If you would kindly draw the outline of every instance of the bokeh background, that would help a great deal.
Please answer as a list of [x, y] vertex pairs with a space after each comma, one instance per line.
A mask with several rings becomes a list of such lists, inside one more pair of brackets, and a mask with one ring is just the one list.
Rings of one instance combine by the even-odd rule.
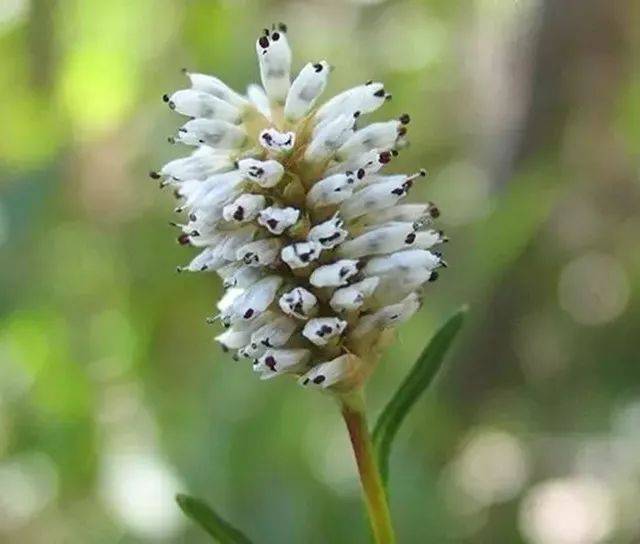
[[413, 195], [438, 202], [451, 243], [445, 248], [450, 267], [427, 291], [425, 308], [402, 331], [369, 386], [371, 416], [379, 412], [438, 324], [463, 303], [471, 304], [469, 319], [433, 389], [422, 399], [400, 432], [392, 457], [390, 494], [400, 542], [577, 544], [640, 543], [640, 4], [632, 0], [459, 0], [320, 1], [0, 0], [0, 543], [207, 543], [205, 534], [182, 518], [172, 499], [179, 490], [203, 497], [260, 543], [366, 542], [367, 534], [352, 455], [337, 410], [328, 398], [299, 389], [287, 380], [259, 383], [248, 366], [223, 356], [211, 341], [217, 329], [204, 324], [221, 289], [214, 275], [175, 275], [175, 265], [189, 261], [192, 251], [178, 247], [171, 227], [173, 201], [146, 174], [180, 153], [165, 142], [180, 121], [159, 99], [164, 92], [186, 85], [180, 67], [214, 73], [240, 89], [258, 77], [253, 42], [263, 25], [282, 20], [289, 24], [297, 69], [308, 60], [327, 59], [336, 66], [327, 95], [370, 78], [382, 79], [395, 96], [383, 115], [412, 112], [411, 145], [393, 165], [404, 170], [427, 166], [431, 177]]

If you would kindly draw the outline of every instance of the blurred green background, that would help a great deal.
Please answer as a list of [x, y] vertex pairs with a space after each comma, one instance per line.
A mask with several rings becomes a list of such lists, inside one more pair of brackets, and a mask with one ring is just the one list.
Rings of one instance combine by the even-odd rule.
[[288, 23], [297, 71], [307, 60], [327, 59], [336, 66], [327, 95], [370, 78], [383, 80], [395, 99], [383, 109], [385, 117], [411, 111], [411, 145], [393, 165], [397, 169], [428, 168], [432, 176], [413, 196], [438, 202], [451, 243], [445, 248], [450, 267], [427, 291], [425, 308], [399, 334], [368, 390], [371, 415], [378, 413], [440, 321], [465, 302], [471, 303], [471, 315], [438, 381], [400, 430], [391, 461], [391, 501], [400, 543], [508, 543], [556, 544], [635, 543], [640, 541], [640, 6], [635, 0], [466, 0], [312, 1], [0, 0], [0, 409], [0, 543], [208, 542], [203, 532], [184, 520], [172, 500], [178, 490], [201, 496], [260, 543], [366, 542], [367, 533], [352, 454], [336, 408], [328, 397], [298, 388], [288, 380], [259, 383], [248, 366], [223, 356], [211, 340], [218, 330], [204, 324], [221, 289], [214, 275], [175, 275], [175, 265], [187, 262], [194, 251], [179, 248], [169, 227], [173, 202], [146, 174], [182, 152], [165, 143], [179, 122], [159, 99], [164, 92], [185, 86], [182, 67], [216, 74], [240, 90], [258, 77], [253, 41], [262, 27], [280, 19]]

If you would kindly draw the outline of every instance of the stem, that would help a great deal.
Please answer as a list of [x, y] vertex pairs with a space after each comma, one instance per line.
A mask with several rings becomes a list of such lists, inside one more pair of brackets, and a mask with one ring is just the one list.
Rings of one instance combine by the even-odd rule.
[[341, 398], [342, 406], [342, 414], [348, 430], [358, 468], [365, 501], [373, 535], [376, 544], [393, 544], [395, 539], [385, 491], [375, 457], [374, 450], [367, 425], [362, 391], [359, 390]]

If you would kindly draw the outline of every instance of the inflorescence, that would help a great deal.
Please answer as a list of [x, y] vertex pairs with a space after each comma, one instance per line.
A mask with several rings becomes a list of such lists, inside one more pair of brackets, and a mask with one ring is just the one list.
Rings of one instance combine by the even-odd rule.
[[427, 175], [424, 169], [412, 175], [380, 173], [404, 145], [410, 117], [404, 113], [398, 119], [361, 126], [363, 117], [379, 109], [390, 97], [382, 83], [371, 81], [340, 93], [318, 107], [316, 102], [325, 89], [331, 68], [326, 61], [306, 64], [291, 83], [291, 53], [284, 24], [265, 29], [256, 43], [262, 86], [250, 85], [243, 96], [213, 76], [185, 71], [192, 87], [163, 97], [171, 110], [190, 118], [169, 141], [196, 147], [190, 156], [173, 160], [151, 175], [162, 187], [171, 186], [180, 202], [176, 211], [187, 215], [178, 239], [181, 244], [201, 248], [201, 252], [179, 271], [216, 271], [226, 288], [215, 316], [227, 329], [215, 339], [236, 357], [252, 360], [254, 370], [265, 379], [288, 373], [299, 377], [300, 385], [344, 391], [357, 386], [368, 376], [394, 327], [410, 318], [420, 308], [423, 284], [436, 279], [438, 267], [446, 266], [440, 254], [431, 248], [447, 240], [441, 231], [430, 228], [439, 211], [433, 204], [411, 204], [403, 202], [415, 182]]

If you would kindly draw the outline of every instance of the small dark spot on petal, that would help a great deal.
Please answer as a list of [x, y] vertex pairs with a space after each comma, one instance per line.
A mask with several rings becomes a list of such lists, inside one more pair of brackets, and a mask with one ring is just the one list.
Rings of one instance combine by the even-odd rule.
[[379, 162], [382, 164], [387, 164], [391, 159], [391, 153], [387, 151], [386, 151], [379, 153]]
[[238, 206], [233, 215], [233, 219], [237, 221], [242, 221], [244, 217], [244, 210], [242, 206]]
[[265, 365], [274, 372], [276, 372], [276, 361], [274, 357], [272, 356], [267, 356], [265, 359]]
[[316, 384], [320, 384], [324, 382], [326, 378], [324, 375], [318, 375], [313, 379], [313, 383]]

